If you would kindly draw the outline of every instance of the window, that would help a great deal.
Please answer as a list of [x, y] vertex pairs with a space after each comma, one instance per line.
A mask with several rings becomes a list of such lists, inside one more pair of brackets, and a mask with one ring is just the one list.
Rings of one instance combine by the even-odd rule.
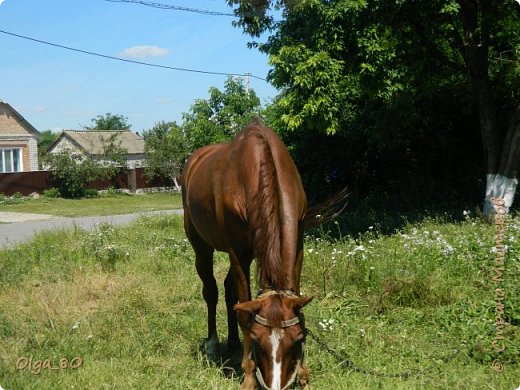
[[21, 149], [17, 148], [11, 149], [0, 149], [0, 173], [18, 172], [22, 171], [22, 156]]

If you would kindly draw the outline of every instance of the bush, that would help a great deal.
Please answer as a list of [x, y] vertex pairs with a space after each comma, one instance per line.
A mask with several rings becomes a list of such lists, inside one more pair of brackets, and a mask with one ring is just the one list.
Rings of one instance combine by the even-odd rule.
[[86, 189], [85, 192], [85, 197], [88, 198], [95, 198], [99, 196], [99, 193], [97, 189], [92, 189]]
[[114, 197], [118, 195], [119, 195], [115, 187], [111, 186], [107, 188], [105, 193], [103, 194], [107, 197]]
[[59, 189], [55, 188], [51, 188], [43, 191], [43, 196], [47, 198], [59, 198], [61, 195]]
[[9, 197], [3, 194], [0, 194], [0, 204], [18, 204], [23, 202], [27, 200], [28, 199], [27, 197], [23, 197], [20, 193], [17, 193], [10, 197]]
[[46, 156], [47, 164], [49, 165], [52, 172], [51, 181], [58, 189], [61, 196], [65, 198], [79, 198], [84, 196], [85, 192], [85, 186], [92, 176], [90, 166], [87, 160], [82, 161], [72, 156], [64, 150], [63, 152], [56, 154], [51, 154]]
[[[115, 138], [110, 136], [108, 140], [102, 140], [103, 146], [103, 152], [101, 156], [89, 156], [88, 158], [78, 155], [71, 155], [69, 151], [65, 150], [55, 154], [47, 154], [45, 163], [52, 172], [51, 180], [54, 186], [58, 188], [62, 197], [67, 198], [79, 198], [87, 196], [86, 186], [91, 182], [95, 180], [110, 180], [119, 172], [126, 170], [124, 156], [124, 150], [115, 144]], [[92, 191], [88, 196], [93, 196]]]

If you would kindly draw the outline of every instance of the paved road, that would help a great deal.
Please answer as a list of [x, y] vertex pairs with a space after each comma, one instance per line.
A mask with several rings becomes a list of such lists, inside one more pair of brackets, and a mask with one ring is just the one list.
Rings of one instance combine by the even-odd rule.
[[10, 220], [13, 222], [7, 223], [0, 223], [0, 248], [7, 248], [27, 240], [39, 232], [47, 230], [66, 229], [75, 226], [85, 229], [91, 229], [102, 223], [108, 223], [114, 225], [119, 225], [128, 224], [138, 217], [145, 215], [170, 214], [182, 214], [182, 208], [175, 210], [167, 210], [152, 212], [98, 217], [56, 217], [41, 215], [22, 214], [18, 215], [6, 215], [9, 213], [0, 214], [0, 221], [5, 222]]

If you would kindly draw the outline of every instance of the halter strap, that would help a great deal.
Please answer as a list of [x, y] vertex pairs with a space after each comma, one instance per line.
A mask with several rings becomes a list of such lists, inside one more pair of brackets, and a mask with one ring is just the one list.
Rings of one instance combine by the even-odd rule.
[[[300, 321], [299, 317], [295, 317], [289, 320], [281, 321], [281, 328], [285, 328], [298, 324]], [[269, 327], [273, 327], [272, 326], [268, 320], [261, 316], [257, 314], [255, 316], [255, 321], [262, 325]]]
[[[290, 297], [294, 297], [297, 295], [291, 290], [273, 290], [269, 289], [265, 291], [260, 289], [257, 296], [257, 299], [262, 299], [274, 295], [284, 295]], [[285, 328], [296, 325], [301, 322], [298, 316], [293, 318], [288, 320], [281, 321], [281, 328]], [[258, 323], [267, 327], [273, 327], [267, 319], [263, 317], [256, 313], [254, 320]]]
[[[298, 360], [297, 363], [296, 368], [288, 382], [281, 390], [285, 390], [289, 388], [295, 381], [298, 375], [298, 371], [300, 370], [301, 366], [301, 360]], [[257, 365], [255, 372], [256, 376], [256, 377], [261, 387], [262, 388], [266, 390], [273, 390], [273, 389], [267, 386], [263, 378], [262, 374], [260, 370]]]
[[295, 297], [298, 295], [292, 290], [279, 290], [265, 289], [267, 290], [260, 289], [258, 292], [256, 299], [261, 299], [269, 296], [276, 295], [284, 295], [288, 297]]

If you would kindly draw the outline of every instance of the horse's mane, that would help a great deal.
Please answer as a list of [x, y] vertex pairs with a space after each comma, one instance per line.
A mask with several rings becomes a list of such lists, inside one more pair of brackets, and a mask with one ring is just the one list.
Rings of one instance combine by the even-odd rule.
[[282, 305], [282, 299], [280, 295], [273, 295], [270, 304], [271, 302], [270, 310], [265, 313], [266, 319], [272, 326], [276, 328], [280, 328], [283, 320]]
[[262, 149], [260, 153], [258, 187], [255, 194], [248, 205], [248, 212], [250, 231], [250, 237], [253, 247], [253, 253], [257, 261], [257, 274], [260, 286], [275, 289], [281, 289], [285, 287], [286, 277], [283, 269], [281, 255], [280, 214], [279, 205], [280, 201], [278, 175], [271, 147], [265, 133], [266, 127], [259, 121], [254, 121], [247, 128], [248, 137], [254, 137]]

